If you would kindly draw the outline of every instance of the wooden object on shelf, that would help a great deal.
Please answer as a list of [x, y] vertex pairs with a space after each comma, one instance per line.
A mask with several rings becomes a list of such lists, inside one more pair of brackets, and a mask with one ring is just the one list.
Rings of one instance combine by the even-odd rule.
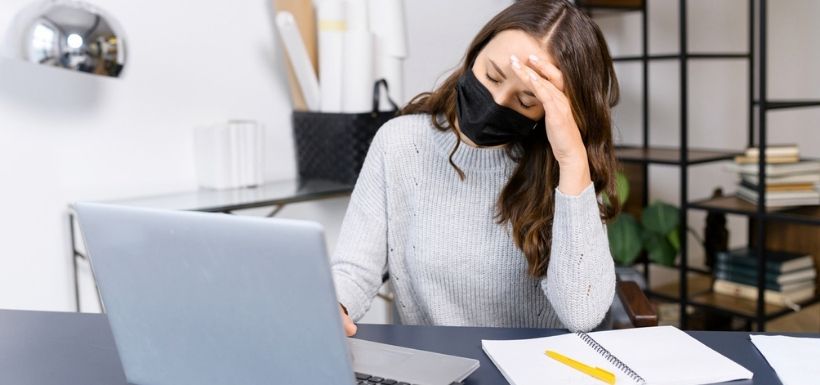
[[[314, 69], [318, 69], [318, 59], [316, 19], [313, 6], [311, 0], [275, 0], [273, 4], [275, 12], [285, 11], [291, 12], [296, 20], [298, 28]], [[307, 106], [290, 60], [285, 59], [293, 106], [295, 110], [306, 110]], [[283, 53], [285, 49], [280, 49]]]
[[636, 218], [641, 218], [643, 207], [642, 203], [643, 199], [643, 178], [642, 165], [637, 163], [623, 163], [622, 161], [621, 166], [622, 171], [628, 180], [629, 190], [629, 195], [622, 208], [622, 212], [628, 213], [632, 215]]

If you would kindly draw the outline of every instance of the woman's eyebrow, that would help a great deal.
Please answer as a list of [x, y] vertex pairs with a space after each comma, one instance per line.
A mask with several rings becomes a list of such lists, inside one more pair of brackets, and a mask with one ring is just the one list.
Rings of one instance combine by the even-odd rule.
[[499, 73], [502, 78], [506, 80], [506, 76], [505, 74], [500, 68], [492, 59], [488, 59], [491, 64], [498, 73]]

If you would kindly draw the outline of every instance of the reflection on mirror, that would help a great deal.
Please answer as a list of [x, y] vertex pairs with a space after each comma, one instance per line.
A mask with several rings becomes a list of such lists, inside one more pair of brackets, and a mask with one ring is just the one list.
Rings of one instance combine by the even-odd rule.
[[12, 38], [10, 52], [13, 57], [35, 63], [104, 76], [119, 77], [124, 67], [125, 61], [124, 34], [115, 19], [97, 7], [81, 1], [71, 0], [46, 0], [32, 5], [17, 15], [9, 35]]

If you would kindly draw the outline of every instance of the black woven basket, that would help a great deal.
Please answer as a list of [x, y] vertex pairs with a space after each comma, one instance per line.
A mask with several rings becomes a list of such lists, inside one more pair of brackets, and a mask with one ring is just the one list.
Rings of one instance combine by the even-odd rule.
[[398, 105], [387, 97], [394, 111], [382, 112], [378, 110], [381, 88], [387, 89], [387, 82], [382, 78], [374, 84], [373, 110], [368, 113], [328, 113], [301, 111], [293, 111], [292, 122], [297, 161], [298, 175], [301, 180], [326, 180], [350, 185], [354, 185], [357, 179], [371, 142], [379, 128], [398, 113]]

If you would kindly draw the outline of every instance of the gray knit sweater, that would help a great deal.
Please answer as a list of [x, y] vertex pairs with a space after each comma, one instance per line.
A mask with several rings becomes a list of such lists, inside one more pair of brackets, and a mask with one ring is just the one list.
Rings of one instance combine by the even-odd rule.
[[501, 148], [476, 148], [462, 143], [453, 160], [467, 175], [463, 182], [447, 160], [457, 139], [453, 132], [442, 132], [432, 126], [429, 115], [410, 115], [392, 119], [381, 128], [373, 141], [351, 198], [331, 263], [338, 299], [355, 322], [368, 310], [382, 282], [383, 272], [389, 271], [401, 322], [408, 324], [515, 327], [564, 327], [573, 331], [592, 329], [602, 321], [613, 300], [615, 281], [614, 266], [592, 183], [579, 196], [567, 196], [556, 189], [551, 256], [546, 277], [538, 279], [528, 275], [526, 258], [513, 242], [509, 225], [499, 225], [494, 218], [497, 198], [512, 172], [514, 163]]

